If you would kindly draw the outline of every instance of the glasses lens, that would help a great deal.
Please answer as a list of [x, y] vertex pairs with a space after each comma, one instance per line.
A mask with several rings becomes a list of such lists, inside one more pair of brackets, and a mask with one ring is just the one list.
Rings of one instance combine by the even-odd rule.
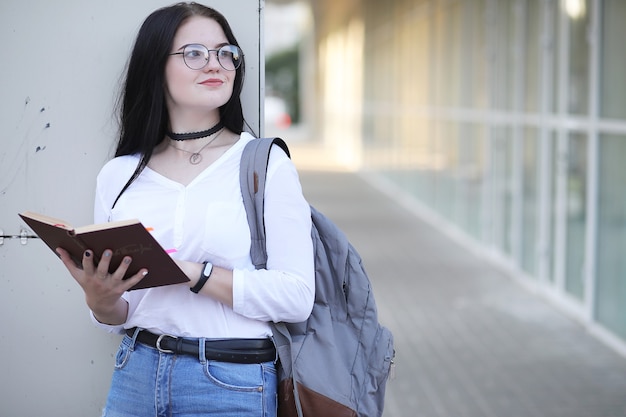
[[226, 70], [232, 71], [237, 69], [241, 64], [242, 59], [242, 55], [241, 51], [237, 46], [233, 45], [225, 45], [220, 48], [217, 52], [217, 57], [218, 61], [222, 67]]
[[183, 52], [183, 56], [185, 64], [191, 69], [197, 70], [203, 68], [207, 63], [209, 59], [209, 52], [207, 48], [202, 45], [194, 44], [185, 46]]

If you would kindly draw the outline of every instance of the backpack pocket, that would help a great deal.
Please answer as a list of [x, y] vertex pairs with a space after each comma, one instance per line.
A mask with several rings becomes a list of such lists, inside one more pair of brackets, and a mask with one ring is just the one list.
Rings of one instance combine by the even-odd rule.
[[[383, 326], [379, 326], [376, 336], [371, 357], [368, 361], [369, 365], [367, 369], [360, 397], [357, 403], [359, 406], [359, 415], [381, 415], [383, 410], [386, 386], [387, 381], [391, 372], [395, 355], [393, 336], [389, 329]], [[373, 411], [378, 409], [378, 414]]]

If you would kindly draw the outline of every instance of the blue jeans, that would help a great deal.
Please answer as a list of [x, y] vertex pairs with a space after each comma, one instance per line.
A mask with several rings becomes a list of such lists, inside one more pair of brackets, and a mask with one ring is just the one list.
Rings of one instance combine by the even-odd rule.
[[116, 362], [109, 394], [102, 417], [158, 417], [173, 416], [180, 417], [203, 416], [238, 417], [276, 417], [277, 409], [277, 379], [275, 362], [256, 364], [238, 364], [205, 360], [203, 353], [199, 357], [163, 353], [154, 348], [135, 342], [134, 338], [124, 336], [116, 356]]

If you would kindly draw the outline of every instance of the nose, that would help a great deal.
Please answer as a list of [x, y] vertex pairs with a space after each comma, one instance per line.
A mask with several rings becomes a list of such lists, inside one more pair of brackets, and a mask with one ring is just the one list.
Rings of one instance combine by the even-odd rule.
[[210, 71], [219, 70], [221, 67], [220, 62], [219, 64], [217, 53], [218, 55], [218, 51], [209, 51], [208, 56], [208, 61], [204, 67], [201, 69], [204, 71]]

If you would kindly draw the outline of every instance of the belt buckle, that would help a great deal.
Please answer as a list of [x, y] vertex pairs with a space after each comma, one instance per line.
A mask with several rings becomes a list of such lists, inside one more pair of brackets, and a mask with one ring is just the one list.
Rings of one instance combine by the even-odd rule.
[[161, 347], [161, 341], [162, 341], [164, 337], [169, 337], [173, 339], [179, 339], [175, 336], [165, 334], [161, 334], [157, 339], [155, 345], [158, 351], [164, 353], [175, 353], [173, 350], [167, 349]]

